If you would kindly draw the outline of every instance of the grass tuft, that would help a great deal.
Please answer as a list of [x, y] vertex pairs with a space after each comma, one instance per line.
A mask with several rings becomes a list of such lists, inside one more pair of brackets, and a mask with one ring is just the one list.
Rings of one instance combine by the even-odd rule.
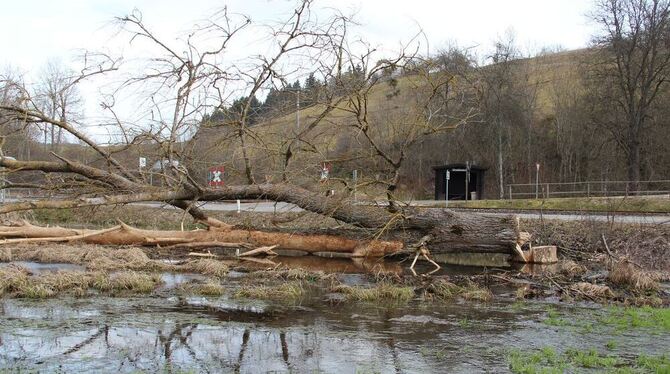
[[369, 288], [359, 287], [355, 287], [344, 285], [339, 285], [334, 288], [334, 291], [344, 293], [348, 299], [369, 302], [394, 301], [404, 303], [408, 302], [414, 298], [415, 294], [413, 287], [396, 285], [388, 283], [381, 283]]
[[578, 282], [570, 287], [571, 290], [582, 296], [593, 299], [607, 299], [614, 298], [615, 295], [609, 287], [604, 285], [599, 285], [586, 282]]
[[430, 285], [428, 289], [437, 298], [443, 300], [450, 300], [459, 297], [466, 300], [489, 301], [493, 298], [493, 294], [489, 289], [481, 287], [476, 284], [471, 282], [464, 286], [460, 286], [445, 280], [438, 280]]
[[224, 263], [220, 261], [212, 259], [197, 259], [199, 260], [190, 261], [183, 265], [181, 270], [185, 271], [198, 273], [219, 278], [223, 277], [229, 272], [229, 267]]
[[511, 372], [524, 374], [547, 373], [583, 372], [585, 368], [589, 372], [597, 372], [594, 370], [603, 370], [612, 373], [668, 373], [670, 369], [670, 360], [667, 355], [656, 356], [640, 355], [635, 360], [609, 355], [600, 354], [596, 349], [580, 350], [571, 348], [560, 354], [550, 347], [545, 347], [540, 350], [534, 350], [522, 351], [514, 348], [507, 356]]
[[224, 294], [225, 290], [223, 286], [217, 281], [213, 280], [208, 280], [207, 282], [202, 284], [198, 284], [193, 287], [193, 292], [200, 295], [211, 296], [220, 296]]
[[654, 278], [645, 272], [637, 268], [629, 262], [624, 260], [617, 263], [614, 266], [608, 277], [611, 282], [617, 285], [643, 291], [654, 291], [658, 290], [660, 286]]
[[247, 285], [240, 288], [232, 295], [237, 298], [271, 299], [276, 300], [280, 300], [292, 302], [301, 299], [305, 293], [305, 290], [301, 282], [297, 281], [291, 281], [274, 286], [258, 285]]
[[564, 353], [574, 365], [586, 368], [610, 368], [621, 363], [617, 357], [602, 355], [598, 353], [596, 349], [590, 349], [586, 351], [574, 349], [569, 349]]
[[10, 262], [13, 260], [12, 257], [12, 253], [11, 248], [5, 247], [7, 246], [4, 246], [0, 247], [0, 262]]
[[140, 293], [152, 292], [161, 281], [160, 276], [156, 274], [141, 273], [130, 271], [109, 274], [105, 272], [60, 271], [51, 273], [32, 275], [24, 268], [11, 264], [0, 269], [0, 296], [7, 296], [19, 298], [46, 298], [67, 293], [80, 297], [85, 296], [90, 288], [113, 294], [119, 292]]
[[584, 274], [587, 270], [585, 266], [579, 264], [574, 261], [570, 260], [560, 261], [559, 268], [559, 272], [564, 275], [571, 277]]
[[161, 276], [131, 271], [125, 271], [109, 275], [102, 273], [97, 274], [92, 283], [92, 287], [101, 291], [113, 293], [127, 291], [135, 293], [148, 293], [154, 290], [161, 281], [160, 277]]

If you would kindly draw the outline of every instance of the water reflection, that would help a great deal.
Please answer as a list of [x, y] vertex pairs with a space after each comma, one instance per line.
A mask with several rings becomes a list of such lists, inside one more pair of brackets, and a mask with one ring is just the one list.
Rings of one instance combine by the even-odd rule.
[[[223, 297], [211, 299], [203, 297], [67, 298], [36, 301], [15, 299], [0, 299], [0, 368], [47, 372], [202, 372], [206, 373], [311, 372], [337, 373], [378, 372], [388, 373], [507, 372], [506, 351], [511, 348], [531, 349], [549, 346], [561, 351], [569, 347], [602, 349], [614, 335], [604, 333], [585, 333], [576, 328], [551, 326], [540, 322], [546, 315], [546, 306], [539, 303], [518, 305], [511, 302], [477, 303], [428, 303], [414, 302], [404, 307], [343, 302], [332, 305], [318, 295], [297, 306], [277, 305], [255, 301], [242, 301]], [[670, 344], [670, 336], [655, 336], [634, 331], [616, 335], [619, 352], [659, 354]], [[568, 318], [575, 321], [589, 318], [590, 309], [573, 307]]]
[[[463, 337], [454, 331], [459, 317], [454, 314], [442, 316], [451, 324], [438, 325], [425, 323], [422, 319], [403, 318], [403, 311], [388, 307], [355, 308], [347, 305], [337, 309], [288, 308], [274, 312], [276, 317], [261, 323], [239, 322], [230, 316], [221, 319], [215, 308], [200, 305], [190, 306], [164, 299], [124, 299], [102, 298], [79, 301], [74, 299], [37, 302], [7, 299], [1, 302], [0, 366], [44, 370], [123, 372], [168, 370], [194, 370], [198, 372], [354, 372], [358, 371], [389, 372], [440, 372], [445, 357], [436, 356], [431, 350], [455, 338], [460, 341]], [[485, 333], [499, 334], [510, 328], [500, 322], [486, 324]], [[511, 317], [509, 313], [500, 310], [501, 316]], [[413, 313], [427, 313], [416, 309]]]

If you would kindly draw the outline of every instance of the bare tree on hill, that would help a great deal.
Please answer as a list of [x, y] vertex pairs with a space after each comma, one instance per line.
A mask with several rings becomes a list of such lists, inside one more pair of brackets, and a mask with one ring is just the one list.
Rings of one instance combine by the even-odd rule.
[[593, 93], [604, 107], [600, 116], [593, 120], [611, 134], [625, 154], [627, 163], [627, 176], [633, 190], [638, 192], [641, 176], [642, 162], [641, 155], [645, 134], [654, 119], [654, 109], [658, 106], [662, 91], [667, 85], [667, 78], [670, 71], [670, 2], [666, 0], [599, 0], [592, 18], [600, 25], [601, 32], [593, 41], [600, 50], [600, 59], [593, 69], [592, 76], [597, 86]]

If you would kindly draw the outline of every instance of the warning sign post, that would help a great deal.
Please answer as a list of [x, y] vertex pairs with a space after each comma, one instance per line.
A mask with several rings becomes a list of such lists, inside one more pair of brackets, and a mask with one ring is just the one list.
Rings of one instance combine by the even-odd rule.
[[220, 187], [224, 186], [224, 181], [223, 179], [225, 170], [224, 166], [215, 166], [217, 167], [212, 167], [208, 169], [208, 185], [211, 187]]

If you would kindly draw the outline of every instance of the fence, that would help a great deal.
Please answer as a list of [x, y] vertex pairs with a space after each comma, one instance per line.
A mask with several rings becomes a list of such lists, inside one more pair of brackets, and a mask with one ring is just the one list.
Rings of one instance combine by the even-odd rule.
[[507, 185], [507, 195], [508, 199], [517, 199], [524, 198], [529, 199], [540, 198], [583, 197], [632, 196], [642, 196], [670, 194], [670, 180], [657, 180], [653, 181], [641, 181], [637, 183], [637, 188], [633, 188], [635, 183], [628, 181], [596, 181], [552, 183], [514, 184]]
[[48, 194], [41, 190], [29, 188], [16, 188], [6, 189], [2, 188], [4, 189], [0, 189], [0, 203], [11, 202], [17, 200], [26, 200], [45, 199], [52, 198], [55, 196], [60, 196], [64, 191], [59, 191], [57, 195], [52, 193]]

